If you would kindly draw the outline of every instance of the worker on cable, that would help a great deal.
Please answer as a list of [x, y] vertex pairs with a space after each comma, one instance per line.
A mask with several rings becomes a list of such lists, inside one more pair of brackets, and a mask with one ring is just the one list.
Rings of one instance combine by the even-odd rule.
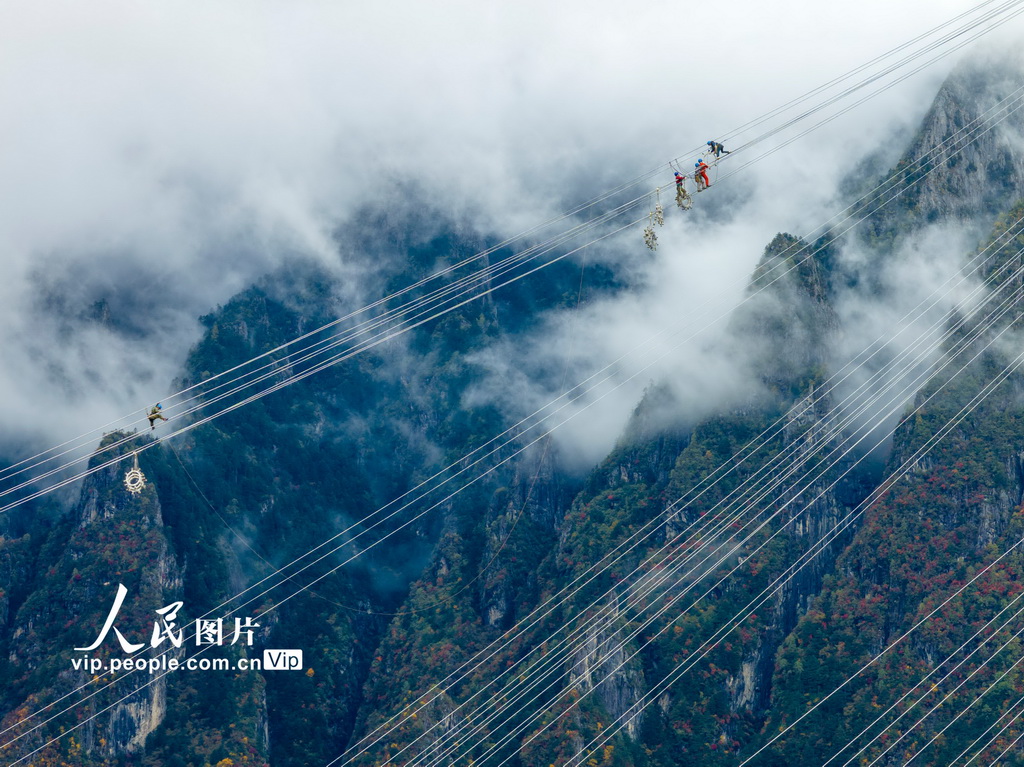
[[716, 159], [720, 158], [722, 154], [729, 154], [732, 152], [725, 149], [721, 143], [711, 140], [706, 143], [709, 147], [708, 153], [713, 155]]
[[692, 205], [692, 201], [685, 187], [686, 178], [677, 169], [675, 172], [676, 194], [676, 203], [681, 210], [688, 210]]
[[150, 411], [147, 417], [150, 424], [151, 430], [155, 429], [155, 424], [158, 419], [165, 421], [169, 420], [162, 414], [162, 405], [158, 402]]
[[702, 191], [710, 186], [710, 181], [707, 174], [708, 165], [702, 160], [695, 163], [695, 168], [694, 179], [698, 187], [698, 191]]

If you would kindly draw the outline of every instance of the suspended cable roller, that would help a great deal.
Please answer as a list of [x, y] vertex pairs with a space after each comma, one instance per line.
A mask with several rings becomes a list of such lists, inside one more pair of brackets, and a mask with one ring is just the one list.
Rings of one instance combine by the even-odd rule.
[[134, 495], [141, 493], [145, 486], [145, 477], [139, 467], [137, 453], [133, 453], [133, 467], [126, 474], [123, 481], [128, 492]]
[[652, 251], [656, 251], [658, 246], [658, 241], [656, 233], [654, 229], [655, 225], [664, 227], [664, 212], [660, 200], [660, 188], [655, 190], [656, 202], [649, 215], [649, 222], [643, 233], [645, 245]]

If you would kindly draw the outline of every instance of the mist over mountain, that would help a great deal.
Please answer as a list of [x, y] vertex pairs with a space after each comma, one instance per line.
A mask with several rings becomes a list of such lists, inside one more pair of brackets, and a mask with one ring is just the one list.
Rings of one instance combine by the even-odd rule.
[[[975, 745], [990, 763], [1024, 731], [1011, 715], [1024, 691], [1015, 626], [988, 623], [1016, 608], [1024, 587], [1021, 517], [1024, 488], [1024, 379], [1020, 378], [1024, 119], [1007, 99], [1024, 86], [1024, 68], [1015, 57], [987, 52], [960, 63], [942, 83], [900, 92], [903, 110], [889, 118], [895, 93], [838, 149], [834, 132], [729, 180], [682, 213], [662, 187], [667, 218], [656, 253], [644, 248], [638, 230], [594, 243], [543, 269], [459, 306], [251, 403], [230, 392], [222, 404], [241, 406], [178, 437], [156, 440], [197, 419], [168, 400], [169, 422], [114, 429], [88, 448], [96, 473], [9, 516], [0, 531], [0, 747], [10, 763], [97, 765], [312, 765], [346, 754], [347, 764], [592, 764], [640, 766], [822, 763], [831, 756], [944, 765]], [[52, 232], [20, 202], [21, 221], [3, 235], [10, 257], [3, 451], [14, 458], [107, 419], [269, 352], [273, 384], [314, 365], [277, 347], [401, 289], [421, 298], [419, 280], [487, 250], [470, 269], [495, 266], [517, 251], [502, 240], [591, 196], [679, 139], [662, 134], [613, 155], [602, 118], [636, 141], [673, 108], [648, 106], [649, 90], [597, 107], [575, 143], [565, 139], [567, 116], [591, 103], [591, 80], [570, 95], [539, 68], [511, 69], [508, 78], [556, 110], [522, 117], [496, 153], [476, 133], [521, 117], [521, 103], [461, 64], [487, 62], [503, 51], [475, 41], [459, 64], [430, 56], [456, 32], [424, 40], [407, 14], [377, 55], [378, 71], [328, 69], [343, 42], [365, 57], [368, 41], [316, 33], [313, 18], [288, 17], [293, 40], [309, 40], [311, 63], [290, 63], [282, 47], [260, 70], [283, 100], [273, 123], [251, 134], [238, 127], [265, 113], [242, 63], [272, 19], [257, 14], [228, 45], [238, 58], [213, 73], [239, 89], [222, 141], [189, 146], [188, 122], [104, 146], [145, 183], [97, 177], [94, 211]], [[224, 638], [204, 656], [228, 659], [229, 670], [111, 672], [109, 663], [133, 652], [149, 664], [201, 655], [196, 637], [176, 648], [173, 625], [222, 616]], [[376, 135], [352, 89], [403, 77], [441, 90], [406, 104], [391, 93], [394, 127]], [[472, 8], [482, 30], [530, 40], [552, 59], [572, 16], [561, 10], [541, 35], [524, 12], [502, 19]], [[112, 100], [164, 81], [169, 100], [132, 118], [151, 126], [196, 95], [153, 58]], [[147, 33], [136, 45], [167, 46], [181, 20], [135, 8]], [[302, 666], [286, 671], [244, 669], [244, 662], [299, 648]], [[678, 53], [659, 47], [632, 71], [664, 68]], [[133, 450], [146, 484], [135, 494], [124, 483]], [[404, 46], [428, 61], [417, 71], [392, 59]], [[754, 17], [724, 32], [740, 41], [758, 25]], [[572, 51], [603, 49], [601, 27]], [[347, 114], [343, 145], [326, 114]], [[232, 17], [205, 10], [212, 34]], [[866, 219], [849, 231], [837, 210]], [[295, 158], [277, 148], [282, 133], [293, 141]], [[611, 78], [616, 56], [594, 65]], [[936, 712], [906, 737], [927, 705]], [[1007, 726], [985, 746], [993, 720]]]
[[[66, 417], [53, 403], [90, 413], [89, 423], [107, 423], [162, 396], [201, 331], [194, 321], [280, 265], [314, 259], [366, 302], [380, 297], [359, 247], [337, 235], [355, 220], [425, 206], [475, 239], [500, 240], [544, 221], [662, 161], [820, 84], [820, 73], [786, 57], [763, 57], [759, 49], [784, 35], [802, 35], [805, 49], [827, 52], [831, 76], [863, 63], [866, 46], [879, 52], [902, 42], [922, 10], [948, 18], [964, 10], [953, 0], [892, 7], [875, 0], [888, 23], [875, 25], [871, 8], [833, 9], [834, 23], [823, 28], [798, 5], [738, 6], [733, 18], [713, 34], [691, 36], [682, 67], [676, 39], [651, 39], [664, 14], [690, 24], [686, 9], [623, 9], [609, 3], [482, 7], [459, 1], [434, 10], [409, 1], [378, 9], [325, 6], [289, 13], [272, 5], [194, 9], [195, 16], [96, 2], [88, 8], [57, 0], [6, 14], [0, 53], [4, 109], [12, 117], [0, 155], [2, 341], [6, 363], [0, 373], [1, 439], [30, 451], [67, 440]], [[826, 127], [778, 165], [757, 164], [730, 193], [757, 202], [733, 219], [752, 230], [726, 257], [717, 242], [693, 262], [710, 264], [703, 278], [747, 272], [760, 247], [780, 228], [795, 230], [817, 223], [837, 177], [896, 130], [915, 124], [950, 62], [942, 61], [919, 78], [873, 99], [833, 133]], [[663, 240], [693, 246], [707, 238], [706, 229]], [[717, 78], [693, 77], [690, 61], [707, 61]], [[691, 106], [713, 98], [715, 106], [699, 117]], [[684, 280], [683, 263], [675, 263], [672, 283]], [[720, 206], [711, 220], [733, 215]]]

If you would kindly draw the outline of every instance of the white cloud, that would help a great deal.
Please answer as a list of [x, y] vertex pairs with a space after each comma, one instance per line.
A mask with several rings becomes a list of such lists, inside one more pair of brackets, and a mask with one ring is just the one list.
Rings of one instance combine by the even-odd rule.
[[[455, 215], [472, 214], [482, 230], [508, 235], [532, 225], [583, 193], [595, 193], [695, 147], [971, 6], [960, 0], [828, 4], [742, 2], [721, 6], [659, 2], [629, 7], [608, 2], [537, 3], [127, 3], [0, 2], [0, 339], [6, 360], [0, 375], [0, 419], [10, 431], [38, 429], [47, 441], [68, 436], [65, 406], [78, 412], [74, 429], [102, 422], [160, 396], [199, 331], [194, 318], [297, 252], [329, 262], [337, 258], [330, 232], [361, 204], [386, 197], [413, 179]], [[649, 275], [654, 289], [627, 310], [621, 334], [604, 334], [596, 306], [585, 339], [610, 356], [688, 303], [722, 290], [728, 302], [766, 241], [779, 229], [802, 231], [823, 218], [836, 182], [858, 156], [920, 116], [947, 63], [732, 179], [735, 209], [713, 208], [670, 224]], [[113, 293], [138, 292], [135, 320], [161, 339], [132, 341], [95, 327], [72, 333], [37, 311], [41, 281], [87, 303]]]

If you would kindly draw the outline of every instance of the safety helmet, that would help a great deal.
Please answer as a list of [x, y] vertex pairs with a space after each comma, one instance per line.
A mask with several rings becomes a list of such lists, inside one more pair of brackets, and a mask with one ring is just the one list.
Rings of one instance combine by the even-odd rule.
[[709, 140], [708, 142], [707, 140], [707, 145], [711, 146], [715, 143], [713, 141]]
[[697, 162], [696, 162], [694, 166], [695, 168], [699, 168], [701, 164], [699, 161]]
[[161, 409], [162, 411], [162, 405], [159, 403], [157, 403], [156, 406], [157, 409]]

